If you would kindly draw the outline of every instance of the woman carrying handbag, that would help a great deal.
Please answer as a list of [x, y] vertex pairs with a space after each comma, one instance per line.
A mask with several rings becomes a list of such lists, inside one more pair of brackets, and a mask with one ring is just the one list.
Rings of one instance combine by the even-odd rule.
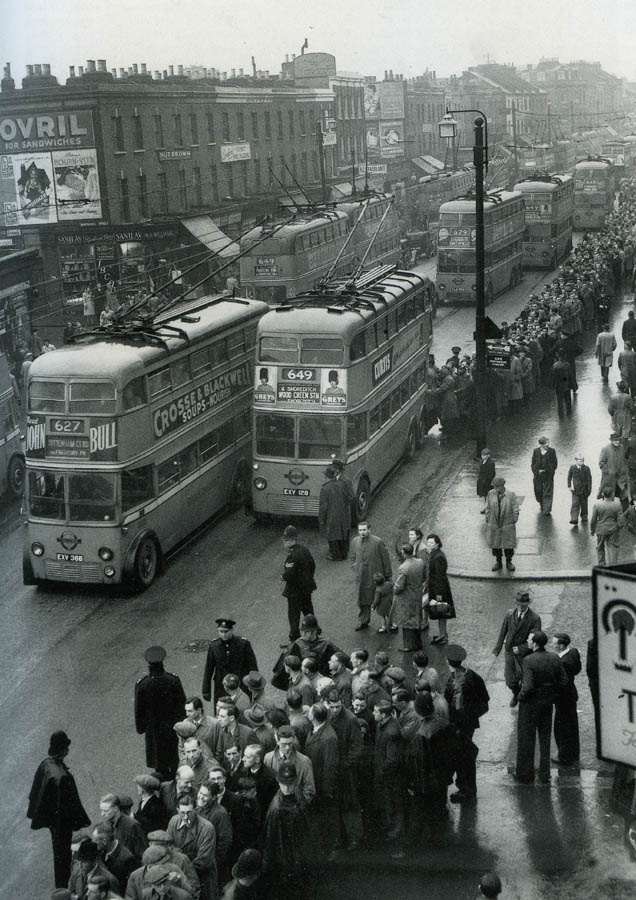
[[429, 619], [438, 621], [439, 634], [430, 640], [432, 644], [445, 644], [448, 640], [446, 620], [456, 618], [451, 588], [447, 575], [447, 559], [442, 550], [442, 542], [438, 534], [428, 534], [427, 539], [427, 547], [429, 551], [427, 590]]

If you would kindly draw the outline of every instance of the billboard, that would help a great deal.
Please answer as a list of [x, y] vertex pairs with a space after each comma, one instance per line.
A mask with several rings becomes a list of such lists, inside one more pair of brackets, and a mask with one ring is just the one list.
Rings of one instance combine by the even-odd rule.
[[6, 226], [39, 225], [90, 219], [101, 219], [102, 213], [97, 159], [91, 111], [54, 115], [36, 115], [24, 117], [5, 117], [0, 120], [0, 203], [3, 214], [2, 224]]
[[221, 162], [233, 162], [247, 160], [251, 159], [251, 148], [250, 143], [242, 143], [238, 144], [227, 144], [221, 146]]
[[379, 138], [380, 156], [384, 158], [392, 158], [404, 155], [404, 120], [396, 121], [381, 122], [379, 126]]
[[405, 115], [405, 82], [400, 80], [384, 82], [367, 82], [364, 86], [364, 107], [366, 120], [395, 119], [403, 119]]

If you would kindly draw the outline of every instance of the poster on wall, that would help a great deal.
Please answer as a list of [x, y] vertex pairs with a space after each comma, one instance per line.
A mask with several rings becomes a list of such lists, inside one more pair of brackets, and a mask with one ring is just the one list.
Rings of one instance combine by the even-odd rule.
[[379, 134], [380, 142], [380, 156], [386, 158], [395, 157], [404, 155], [404, 125], [403, 121], [391, 121], [380, 123], [380, 130]]
[[52, 157], [55, 176], [55, 189], [57, 200], [57, 213], [59, 222], [81, 219], [100, 219], [102, 214], [96, 152], [94, 148], [52, 152]]
[[16, 213], [15, 223], [20, 225], [25, 224], [46, 224], [56, 221], [54, 177], [50, 153], [35, 153], [3, 158], [2, 174], [3, 184], [9, 191], [13, 191]]

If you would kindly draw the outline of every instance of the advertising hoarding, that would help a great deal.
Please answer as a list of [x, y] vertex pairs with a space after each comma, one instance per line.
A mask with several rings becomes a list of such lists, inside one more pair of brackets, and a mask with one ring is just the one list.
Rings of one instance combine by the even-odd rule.
[[221, 146], [221, 162], [233, 162], [247, 160], [251, 159], [251, 148], [249, 143], [242, 143], [238, 144], [227, 144]]
[[384, 158], [392, 158], [404, 155], [404, 121], [396, 121], [381, 122], [379, 128], [379, 134], [380, 156]]

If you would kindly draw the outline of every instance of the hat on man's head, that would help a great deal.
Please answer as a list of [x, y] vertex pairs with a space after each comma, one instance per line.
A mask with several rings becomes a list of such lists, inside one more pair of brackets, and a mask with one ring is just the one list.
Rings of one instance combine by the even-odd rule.
[[186, 739], [192, 737], [196, 734], [197, 728], [195, 724], [187, 718], [185, 720], [178, 722], [173, 725], [173, 729], [179, 737]]
[[422, 692], [417, 694], [414, 703], [414, 707], [417, 714], [423, 718], [429, 717], [434, 714], [434, 705], [432, 697], [429, 692]]
[[165, 659], [167, 654], [165, 649], [158, 645], [154, 645], [145, 650], [144, 657], [147, 662], [151, 664], [156, 664], [161, 662]]
[[243, 715], [248, 724], [254, 727], [259, 727], [264, 724], [265, 720], [266, 711], [264, 707], [258, 703], [249, 708], [244, 710]]
[[290, 785], [295, 783], [297, 778], [297, 771], [296, 767], [293, 763], [283, 762], [280, 765], [276, 776], [278, 781], [283, 784]]
[[98, 855], [98, 848], [96, 843], [89, 839], [81, 842], [76, 852], [76, 858], [80, 861], [92, 861], [97, 859]]
[[549, 439], [547, 436], [543, 435], [538, 439], [538, 443], [541, 445], [545, 445], [545, 444], [549, 443]]
[[619, 440], [620, 440], [620, 436], [618, 433], [612, 432], [609, 437], [610, 441]]
[[166, 844], [172, 844], [172, 839], [167, 831], [163, 830], [156, 830], [148, 833], [147, 837], [150, 842]]
[[62, 730], [53, 732], [50, 737], [48, 754], [52, 756], [56, 755], [63, 750], [65, 750], [70, 746], [71, 742], [66, 733]]
[[216, 624], [220, 627], [231, 628], [237, 623], [230, 618], [222, 617], [215, 620]]
[[249, 672], [249, 674], [243, 677], [242, 682], [248, 689], [254, 689], [263, 688], [266, 686], [267, 682], [264, 676], [259, 672], [254, 670]]
[[50, 896], [50, 900], [71, 900], [72, 895], [68, 889], [64, 888], [58, 888], [53, 890]]
[[145, 849], [141, 859], [142, 865], [149, 866], [156, 864], [165, 858], [166, 852], [166, 847], [152, 846]]
[[453, 354], [457, 354], [461, 352], [461, 347], [457, 346], [450, 347]]
[[345, 462], [338, 458], [333, 458], [331, 466], [338, 471], [343, 471], [345, 467]]
[[334, 479], [336, 475], [336, 469], [332, 466], [328, 466], [325, 470], [324, 474], [326, 478], [330, 479]]
[[119, 801], [119, 807], [122, 812], [127, 813], [131, 809], [134, 804], [133, 798], [126, 794], [117, 794]]
[[232, 877], [239, 879], [259, 875], [262, 871], [263, 866], [261, 853], [255, 849], [247, 849], [242, 851], [232, 869]]
[[530, 589], [526, 588], [520, 588], [515, 594], [515, 600], [522, 602], [531, 602], [532, 596]]
[[493, 487], [504, 486], [506, 482], [505, 483], [505, 478], [504, 478], [500, 476], [496, 476], [492, 481]]
[[159, 789], [160, 785], [160, 781], [151, 775], [147, 774], [141, 774], [134, 777], [135, 783], [141, 787], [149, 791], [155, 791]]
[[445, 649], [445, 655], [449, 662], [461, 662], [466, 658], [467, 654], [466, 650], [460, 644], [448, 644]]
[[388, 677], [397, 682], [401, 684], [406, 678], [406, 674], [401, 667], [391, 666], [386, 669], [385, 673]]
[[318, 623], [316, 617], [312, 614], [307, 614], [302, 620], [301, 625], [301, 629], [308, 630], [314, 630], [318, 628]]
[[283, 534], [283, 538], [289, 540], [296, 540], [298, 536], [298, 532], [295, 526], [289, 525], [284, 528]]
[[155, 864], [150, 864], [146, 869], [143, 876], [143, 881], [144, 885], [150, 885], [162, 883], [168, 879], [170, 872], [169, 868], [167, 866]]

